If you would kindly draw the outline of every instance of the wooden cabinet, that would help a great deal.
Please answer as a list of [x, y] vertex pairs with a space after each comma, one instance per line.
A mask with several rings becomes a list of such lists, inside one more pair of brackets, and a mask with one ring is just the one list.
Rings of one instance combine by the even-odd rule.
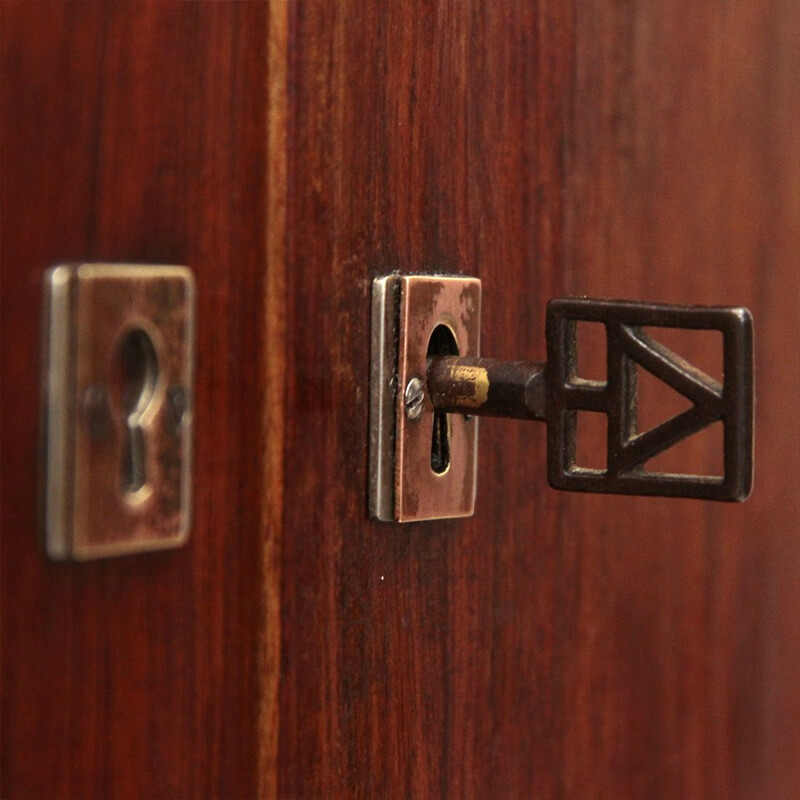
[[[458, 0], [90, 3], [5, 0], [0, 4], [2, 279], [2, 794], [7, 797], [666, 797], [795, 797], [800, 780], [797, 664], [800, 660], [798, 349], [800, 10], [791, 0], [745, 3]], [[481, 426], [477, 510], [472, 519], [402, 525], [372, 522], [367, 513], [370, 280], [394, 270], [464, 273], [483, 279], [483, 349], [501, 358], [544, 358], [544, 304], [552, 296], [593, 294], [670, 302], [746, 305], [757, 322], [757, 427], [755, 494], [741, 507], [659, 498], [595, 497], [554, 492], [546, 485], [544, 432], [535, 426], [496, 420]], [[188, 264], [198, 284], [195, 519], [191, 542], [180, 550], [80, 564], [49, 563], [37, 543], [37, 456], [41, 277], [46, 267], [67, 260]]]

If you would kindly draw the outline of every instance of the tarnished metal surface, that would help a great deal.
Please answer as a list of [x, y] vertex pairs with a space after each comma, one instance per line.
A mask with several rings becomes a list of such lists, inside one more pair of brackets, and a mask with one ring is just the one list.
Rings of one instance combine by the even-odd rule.
[[433, 405], [437, 408], [448, 412], [531, 420], [545, 420], [545, 364], [534, 362], [515, 362], [484, 358], [438, 357], [430, 360], [427, 373], [427, 386]]
[[[547, 370], [548, 480], [556, 488], [576, 491], [692, 497], [740, 502], [750, 494], [752, 483], [753, 423], [753, 347], [752, 318], [745, 308], [690, 307], [589, 299], [556, 299], [547, 304]], [[724, 423], [724, 476], [649, 473], [646, 461], [716, 421]], [[643, 332], [643, 326], [721, 331], [724, 344], [724, 380], [722, 385]], [[646, 432], [637, 432], [637, 363], [692, 402], [692, 408]], [[605, 470], [584, 469], [575, 465], [576, 416], [580, 409], [605, 413], [608, 419], [607, 465]], [[582, 321], [604, 323], [607, 337], [607, 382], [584, 381], [576, 377], [577, 354], [576, 323]]]
[[399, 390], [397, 380], [397, 335], [400, 283], [399, 276], [391, 275], [373, 280], [371, 319], [370, 419], [369, 454], [369, 515], [382, 520], [394, 520], [396, 396]]
[[424, 380], [427, 371], [428, 349], [434, 329], [443, 324], [451, 332], [460, 355], [475, 356], [479, 353], [480, 285], [478, 279], [456, 276], [410, 276], [392, 275], [375, 280], [373, 291], [373, 316], [370, 459], [370, 511], [376, 518], [403, 522], [472, 515], [474, 508], [477, 453], [477, 420], [460, 414], [448, 415], [436, 433], [446, 437], [447, 465], [440, 471], [434, 468], [432, 453], [435, 417], [433, 405], [426, 392], [421, 414], [408, 416], [404, 390], [415, 377]]
[[44, 524], [47, 553], [53, 558], [82, 560], [179, 546], [187, 539], [190, 524], [191, 454], [194, 354], [194, 278], [185, 267], [104, 264], [58, 266], [47, 273], [45, 283], [45, 413]]
[[[746, 499], [751, 489], [753, 392], [752, 345], [752, 321], [746, 309], [685, 307], [586, 299], [557, 299], [548, 304], [548, 363], [506, 362], [485, 358], [442, 357], [430, 360], [426, 383], [434, 406], [443, 411], [548, 421], [548, 474], [551, 485], [561, 489], [610, 493], [664, 495], [735, 501]], [[724, 476], [648, 471], [647, 461], [716, 421], [724, 422]], [[724, 384], [719, 383], [643, 332], [642, 326], [722, 331], [724, 345]], [[646, 432], [637, 431], [637, 364], [691, 401], [692, 408]], [[577, 321], [601, 322], [606, 326], [608, 381], [590, 381], [577, 377], [578, 347], [575, 328]], [[589, 469], [575, 464], [578, 411], [600, 412], [608, 417], [607, 468]]]

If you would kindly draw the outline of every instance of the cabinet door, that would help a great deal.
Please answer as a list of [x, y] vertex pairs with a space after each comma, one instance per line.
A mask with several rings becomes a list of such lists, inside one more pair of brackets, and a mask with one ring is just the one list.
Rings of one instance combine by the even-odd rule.
[[[2, 653], [2, 794], [6, 797], [249, 797], [258, 791], [260, 640], [267, 627], [263, 610], [263, 456], [261, 374], [264, 279], [267, 5], [260, 3], [136, 3], [4, 2], [0, 3], [2, 182]], [[198, 285], [197, 372], [195, 410], [194, 526], [186, 548], [77, 564], [49, 562], [38, 543], [37, 453], [40, 369], [40, 303], [43, 272], [48, 266], [69, 261], [184, 264], [194, 269]]]
[[[800, 118], [800, 9], [788, 0], [738, 7], [667, 0], [612, 4], [591, 0], [460, 0], [82, 3], [5, 0], [0, 5], [0, 208], [2, 212], [2, 793], [6, 796], [557, 797], [793, 797], [800, 781], [797, 664], [800, 659], [800, 500], [798, 490], [800, 167], [795, 140]], [[371, 281], [393, 270], [467, 274], [483, 282], [482, 351], [501, 358], [544, 359], [544, 304], [553, 296], [586, 295], [750, 307], [756, 320], [756, 490], [744, 505], [559, 493], [547, 487], [544, 429], [534, 424], [490, 419], [481, 423], [476, 514], [468, 519], [400, 525], [370, 521], [367, 512]], [[195, 520], [190, 543], [179, 550], [80, 564], [49, 563], [36, 543], [40, 279], [46, 266], [70, 260], [187, 264], [197, 272], [199, 325], [195, 409]], [[699, 438], [675, 457], [694, 468], [713, 467], [714, 439]], [[699, 362], [714, 359], [714, 343], [684, 339], [673, 346]], [[653, 414], [672, 413], [669, 399], [652, 390]], [[587, 458], [602, 432], [588, 430]]]

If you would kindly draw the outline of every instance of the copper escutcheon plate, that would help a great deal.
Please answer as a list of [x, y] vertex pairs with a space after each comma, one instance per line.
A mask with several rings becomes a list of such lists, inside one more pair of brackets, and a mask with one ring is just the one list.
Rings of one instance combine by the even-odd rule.
[[454, 340], [458, 356], [479, 356], [481, 284], [478, 279], [462, 276], [392, 275], [375, 279], [373, 286], [372, 323], [370, 466], [370, 513], [377, 519], [404, 522], [470, 516], [474, 511], [476, 476], [478, 419], [459, 414], [447, 414], [448, 463], [440, 472], [432, 467], [432, 446], [435, 419], [434, 408], [426, 391], [422, 414], [412, 419], [406, 412], [406, 389], [412, 379], [425, 377], [432, 334], [443, 325]]
[[43, 481], [45, 546], [51, 558], [81, 560], [175, 547], [186, 541], [190, 528], [195, 286], [192, 272], [185, 267], [114, 264], [57, 265], [45, 276], [44, 457]]

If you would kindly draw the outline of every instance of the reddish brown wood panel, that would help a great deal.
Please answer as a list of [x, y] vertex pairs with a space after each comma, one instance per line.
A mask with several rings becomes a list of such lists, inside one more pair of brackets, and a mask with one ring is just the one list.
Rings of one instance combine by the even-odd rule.
[[573, 57], [572, 9], [569, 4], [457, 2], [293, 3], [289, 6], [286, 437], [282, 612], [283, 652], [279, 789], [282, 796], [555, 796], [565, 784], [565, 719], [570, 698], [563, 683], [573, 652], [574, 588], [566, 568], [560, 499], [546, 488], [543, 430], [499, 422], [482, 425], [478, 511], [474, 519], [399, 526], [366, 519], [370, 279], [391, 270], [463, 272], [484, 279], [483, 351], [501, 357], [544, 355], [542, 304], [562, 290], [564, 165]]
[[565, 286], [571, 293], [654, 298], [683, 303], [738, 304], [750, 307], [756, 320], [756, 462], [754, 494], [744, 506], [646, 500], [561, 498], [569, 580], [576, 588], [573, 603], [573, 657], [566, 677], [572, 706], [566, 721], [567, 788], [573, 795], [589, 784], [599, 796], [796, 798], [800, 784], [799, 583], [800, 527], [798, 393], [800, 389], [798, 298], [800, 291], [800, 162], [795, 141], [800, 117], [800, 8], [790, 2], [725, 4], [672, 1], [609, 5], [597, 2], [577, 2], [576, 71], [568, 168]]
[[[260, 369], [264, 260], [267, 10], [262, 3], [235, 4], [7, 2], [0, 3], [2, 66], [2, 494], [2, 795], [8, 797], [167, 797], [254, 796], [257, 782], [258, 645], [261, 622], [261, 512]], [[196, 407], [195, 522], [190, 545], [177, 551], [75, 565], [49, 563], [37, 545], [37, 460], [40, 284], [45, 267], [68, 259], [187, 264], [196, 271], [198, 286], [198, 349]]]
[[[800, 693], [793, 672], [800, 658], [800, 586], [797, 307], [800, 252], [800, 157], [794, 142], [800, 111], [800, 13], [789, 0], [761, 4], [642, 0], [636, 3], [446, 0], [238, 3], [30, 3], [0, 2], [0, 210], [2, 214], [2, 793], [6, 796], [301, 796], [634, 797], [794, 797], [800, 781]], [[402, 526], [369, 522], [366, 515], [370, 281], [391, 269], [462, 272], [484, 280], [483, 353], [499, 357], [544, 358], [544, 305], [551, 296], [588, 293], [665, 301], [748, 304], [757, 319], [758, 412], [755, 494], [745, 506], [560, 494], [546, 488], [543, 426], [494, 420], [482, 422], [478, 506], [474, 519]], [[35, 544], [40, 279], [48, 264], [71, 259], [187, 263], [197, 271], [199, 292], [196, 521], [192, 542], [185, 550], [83, 565], [49, 564]], [[710, 448], [701, 442], [685, 453], [698, 466], [709, 461]], [[690, 357], [708, 357], [709, 347], [684, 341]]]
[[[788, 0], [763, 4], [664, 2], [408, 2], [387, 5], [316, 2], [290, 3], [288, 34], [287, 342], [279, 788], [286, 796], [663, 797], [792, 797], [800, 780], [800, 693], [793, 679], [800, 637], [794, 609], [800, 601], [797, 420], [798, 160], [793, 141], [798, 121], [798, 12]], [[544, 431], [535, 425], [489, 420], [481, 425], [478, 509], [474, 520], [395, 526], [365, 520], [370, 279], [391, 269], [460, 272], [483, 278], [483, 353], [501, 357], [544, 357], [544, 304], [551, 295], [589, 293], [664, 301], [748, 305], [756, 317], [758, 348], [758, 439], [755, 495], [744, 507], [684, 500], [559, 495], [545, 486]], [[692, 465], [709, 462], [710, 450], [702, 441], [685, 453]], [[708, 356], [708, 346], [687, 342], [689, 356]]]

